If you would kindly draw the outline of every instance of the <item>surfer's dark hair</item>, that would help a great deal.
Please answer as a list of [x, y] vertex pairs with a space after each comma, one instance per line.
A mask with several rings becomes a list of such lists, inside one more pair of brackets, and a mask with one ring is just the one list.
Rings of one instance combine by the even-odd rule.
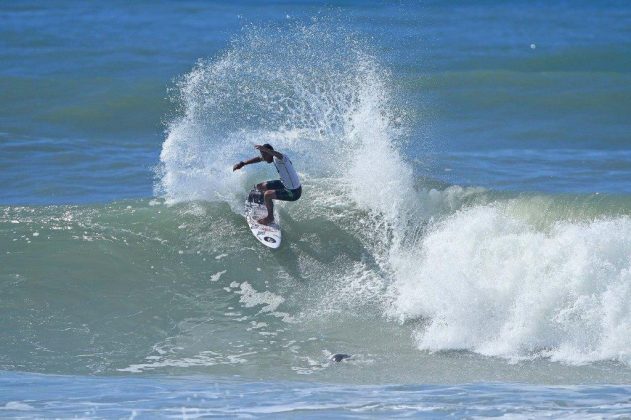
[[273, 151], [275, 149], [268, 143], [266, 143], [262, 145], [264, 147]]

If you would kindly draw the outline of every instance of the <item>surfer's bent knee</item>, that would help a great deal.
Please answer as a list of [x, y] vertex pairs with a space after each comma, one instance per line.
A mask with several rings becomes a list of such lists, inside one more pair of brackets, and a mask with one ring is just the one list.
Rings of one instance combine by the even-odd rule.
[[302, 189], [303, 188], [299, 187], [298, 188], [290, 190], [285, 188], [277, 190], [275, 190], [276, 192], [276, 198], [277, 200], [288, 201], [295, 201], [299, 199], [301, 197]]

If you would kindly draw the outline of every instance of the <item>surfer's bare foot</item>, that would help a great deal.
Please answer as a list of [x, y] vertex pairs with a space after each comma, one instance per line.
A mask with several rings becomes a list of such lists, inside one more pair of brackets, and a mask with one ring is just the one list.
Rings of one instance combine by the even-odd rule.
[[272, 218], [266, 217], [261, 219], [260, 220], [259, 218], [258, 223], [264, 225], [268, 225], [274, 221], [274, 219]]

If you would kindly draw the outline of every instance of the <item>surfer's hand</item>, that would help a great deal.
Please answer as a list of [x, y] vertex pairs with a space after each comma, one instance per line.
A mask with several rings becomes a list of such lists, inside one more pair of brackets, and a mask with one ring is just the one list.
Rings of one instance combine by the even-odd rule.
[[235, 171], [240, 169], [246, 164], [242, 161], [239, 162], [233, 166], [233, 171]]

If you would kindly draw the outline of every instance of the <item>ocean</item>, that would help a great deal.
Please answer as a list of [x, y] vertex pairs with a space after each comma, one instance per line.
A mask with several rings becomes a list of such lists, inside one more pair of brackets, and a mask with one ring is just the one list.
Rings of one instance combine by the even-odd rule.
[[[269, 417], [549, 417], [628, 418], [631, 406], [631, 3], [620, 1], [289, 2], [223, 1], [49, 2], [25, 0], [0, 4], [0, 418]], [[232, 164], [256, 156], [255, 144], [269, 143], [292, 159], [304, 186], [300, 201], [277, 204], [284, 242], [277, 252], [263, 247], [251, 234], [243, 216], [243, 203], [251, 185], [277, 177], [272, 165], [257, 164], [232, 172]], [[338, 363], [330, 358], [339, 352], [352, 356]]]

